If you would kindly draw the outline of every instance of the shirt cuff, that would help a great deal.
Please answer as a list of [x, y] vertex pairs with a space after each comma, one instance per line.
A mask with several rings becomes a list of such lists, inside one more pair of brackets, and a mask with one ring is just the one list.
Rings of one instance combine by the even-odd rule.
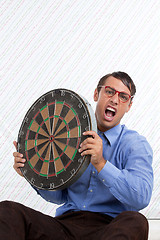
[[113, 164], [108, 161], [107, 161], [105, 165], [101, 171], [100, 171], [98, 175], [100, 180], [108, 187], [112, 187], [113, 186], [115, 181], [118, 177], [121, 172], [121, 170], [120, 170], [113, 165]]

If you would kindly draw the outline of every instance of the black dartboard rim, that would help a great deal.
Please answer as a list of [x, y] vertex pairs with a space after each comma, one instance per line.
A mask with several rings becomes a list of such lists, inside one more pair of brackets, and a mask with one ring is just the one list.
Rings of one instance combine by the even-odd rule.
[[90, 161], [90, 156], [84, 156], [82, 157], [78, 151], [80, 143], [84, 141], [87, 138], [81, 134], [85, 131], [92, 130], [96, 131], [96, 122], [94, 113], [90, 104], [85, 98], [70, 90], [61, 88], [52, 90], [44, 94], [35, 101], [26, 113], [21, 125], [18, 136], [18, 152], [22, 153], [26, 161], [24, 166], [21, 170], [22, 174], [31, 185], [39, 189], [50, 190], [61, 190], [67, 188], [77, 180], [81, 176], [88, 166]]

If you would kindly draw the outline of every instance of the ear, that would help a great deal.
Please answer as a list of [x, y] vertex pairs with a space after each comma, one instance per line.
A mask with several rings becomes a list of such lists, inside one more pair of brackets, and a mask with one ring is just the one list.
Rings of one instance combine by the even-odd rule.
[[94, 92], [94, 101], [97, 102], [98, 100], [98, 92], [97, 87]]
[[131, 101], [128, 106], [128, 108], [126, 112], [128, 112], [129, 111], [131, 107], [133, 102]]

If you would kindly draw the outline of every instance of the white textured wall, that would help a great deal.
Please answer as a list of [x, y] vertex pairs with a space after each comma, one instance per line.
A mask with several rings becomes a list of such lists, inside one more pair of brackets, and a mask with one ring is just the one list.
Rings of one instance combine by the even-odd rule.
[[155, 176], [154, 191], [150, 205], [143, 211], [148, 218], [159, 218], [160, 214], [160, 176], [159, 172], [160, 166], [160, 126], [159, 122], [160, 114], [160, 65], [160, 0], [100, 0], [96, 1], [91, 0], [0, 0], [0, 102], [1, 106], [0, 119], [0, 200], [9, 199], [20, 202], [49, 214], [54, 214], [56, 206], [41, 200], [25, 180], [15, 173], [12, 167], [13, 163], [13, 140], [17, 139], [18, 132], [25, 113], [36, 99], [48, 91], [59, 87], [71, 89], [86, 97], [95, 109], [92, 98], [94, 89], [100, 77], [109, 72], [120, 70], [128, 73], [136, 83], [137, 93], [132, 109], [126, 116], [123, 121], [128, 127], [136, 130], [146, 136], [154, 151], [154, 160], [153, 164]]

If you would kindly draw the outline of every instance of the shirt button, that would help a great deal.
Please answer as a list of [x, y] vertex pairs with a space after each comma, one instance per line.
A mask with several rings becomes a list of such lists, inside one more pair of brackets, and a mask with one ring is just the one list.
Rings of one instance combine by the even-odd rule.
[[92, 188], [90, 191], [91, 192], [93, 192]]
[[105, 182], [105, 179], [102, 179], [103, 182]]
[[83, 207], [84, 208], [86, 208], [85, 204]]
[[95, 174], [95, 171], [91, 172], [94, 174]]

